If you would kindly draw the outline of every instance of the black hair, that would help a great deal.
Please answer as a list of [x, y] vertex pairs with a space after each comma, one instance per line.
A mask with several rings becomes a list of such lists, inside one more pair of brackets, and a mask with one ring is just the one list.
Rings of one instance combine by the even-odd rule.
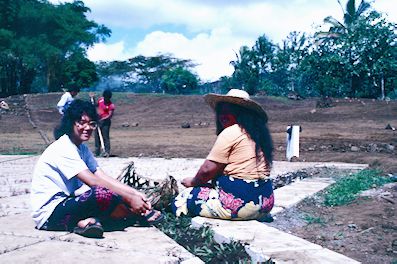
[[73, 127], [76, 121], [79, 121], [83, 115], [87, 115], [92, 121], [98, 121], [98, 116], [95, 108], [90, 102], [77, 99], [71, 102], [69, 106], [64, 113], [60, 123], [54, 130], [54, 136], [56, 140], [62, 136], [62, 135], [66, 134], [70, 136], [73, 131]]
[[222, 105], [228, 105], [231, 113], [236, 117], [238, 125], [244, 129], [248, 134], [248, 135], [255, 143], [255, 151], [257, 162], [260, 158], [260, 152], [262, 151], [268, 164], [271, 165], [273, 160], [273, 141], [269, 130], [267, 124], [267, 119], [258, 113], [252, 110], [246, 108], [239, 105], [228, 103], [221, 102], [217, 104], [215, 109], [216, 113], [216, 132], [218, 136], [224, 129], [218, 118]]
[[103, 97], [109, 99], [112, 97], [112, 93], [111, 90], [107, 89], [103, 91]]
[[77, 86], [73, 86], [68, 88], [68, 92], [80, 92], [80, 88], [76, 87]]

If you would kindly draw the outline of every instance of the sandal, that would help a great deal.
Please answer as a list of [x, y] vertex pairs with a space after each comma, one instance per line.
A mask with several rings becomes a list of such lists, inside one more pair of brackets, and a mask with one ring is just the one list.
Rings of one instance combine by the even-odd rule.
[[96, 222], [92, 223], [88, 223], [85, 227], [81, 228], [83, 227], [76, 226], [73, 231], [73, 233], [86, 237], [91, 238], [102, 238], [104, 230], [101, 224], [98, 219], [94, 218]]

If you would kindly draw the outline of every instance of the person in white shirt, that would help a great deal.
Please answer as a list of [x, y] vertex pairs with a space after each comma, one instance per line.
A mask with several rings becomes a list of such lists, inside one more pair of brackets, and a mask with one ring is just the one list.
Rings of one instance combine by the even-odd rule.
[[63, 115], [64, 113], [64, 112], [70, 104], [74, 99], [75, 96], [79, 93], [80, 89], [76, 87], [70, 87], [67, 92], [64, 93], [57, 104], [57, 107], [60, 114]]
[[[103, 231], [101, 221], [112, 221], [118, 219], [134, 219], [146, 224], [155, 224], [161, 221], [164, 217], [159, 211], [153, 210], [151, 204], [145, 195], [107, 175], [104, 171], [99, 168], [93, 154], [83, 142], [88, 141], [96, 127], [98, 118], [95, 107], [89, 102], [80, 100], [74, 100], [67, 109], [55, 134], [57, 140], [45, 149], [34, 168], [31, 190], [31, 204], [33, 211], [32, 216], [38, 230], [58, 230], [71, 231], [87, 237], [103, 237]], [[80, 195], [75, 192], [85, 183], [90, 189]]]

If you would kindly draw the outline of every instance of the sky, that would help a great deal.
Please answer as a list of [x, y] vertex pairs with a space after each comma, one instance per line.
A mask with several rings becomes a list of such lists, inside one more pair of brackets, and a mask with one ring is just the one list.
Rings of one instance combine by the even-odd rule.
[[[252, 47], [259, 36], [265, 35], [274, 43], [280, 43], [293, 31], [305, 32], [310, 34], [323, 24], [323, 19], [330, 15], [343, 22], [343, 11], [337, 0], [113, 0], [83, 0], [84, 4], [92, 10], [87, 17], [99, 24], [103, 24], [112, 30], [112, 36], [103, 43], [97, 43], [87, 51], [88, 58], [93, 61], [100, 61], [125, 60], [138, 55], [153, 56], [160, 54], [170, 54], [177, 58], [191, 60], [198, 65], [192, 70], [204, 81], [215, 81], [224, 76], [230, 76], [233, 72], [233, 67], [228, 63], [235, 59], [241, 46]], [[379, 12], [385, 14], [390, 22], [397, 23], [397, 0], [371, 0], [373, 7]], [[340, 0], [344, 9], [348, 0]], [[50, 0], [55, 4], [66, 1]], [[356, 0], [357, 5], [361, 0]]]

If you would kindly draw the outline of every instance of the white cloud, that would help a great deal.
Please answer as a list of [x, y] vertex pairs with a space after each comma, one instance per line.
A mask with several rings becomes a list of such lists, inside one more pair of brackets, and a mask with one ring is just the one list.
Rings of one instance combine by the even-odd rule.
[[[252, 46], [257, 38], [264, 34], [274, 42], [279, 42], [287, 37], [290, 31], [313, 32], [313, 26], [319, 26], [325, 17], [331, 15], [337, 19], [342, 21], [342, 10], [337, 1], [321, 0], [248, 0], [244, 1], [232, 0], [221, 0], [217, 1], [203, 0], [120, 0], [116, 1], [94, 0], [82, 0], [92, 11], [89, 18], [107, 26], [118, 36], [123, 35], [123, 39], [109, 38], [109, 44], [97, 44], [87, 52], [91, 60], [103, 60], [126, 59], [141, 54], [147, 56], [152, 56], [160, 53], [172, 53], [175, 57], [192, 60], [199, 64], [196, 70], [200, 77], [205, 80], [214, 80], [224, 75], [230, 75], [234, 69], [228, 63], [235, 58], [234, 51], [238, 51], [242, 45]], [[396, 22], [397, 18], [397, 10], [391, 0], [373, 0], [372, 5], [379, 11], [389, 13], [389, 20]], [[137, 29], [145, 36], [140, 39], [132, 41], [129, 37], [133, 36]], [[347, 0], [342, 1], [343, 8]]]
[[169, 33], [160, 31], [156, 31], [149, 34], [133, 49], [126, 49], [123, 41], [112, 44], [99, 43], [87, 51], [88, 57], [91, 61], [108, 60], [124, 60], [139, 55], [150, 56], [154, 56], [160, 53], [170, 53], [177, 58], [186, 59], [190, 59], [198, 65], [195, 70], [202, 80], [209, 81], [217, 80], [221, 76], [229, 75], [233, 72], [233, 68], [228, 63], [235, 58], [234, 51], [238, 51], [239, 47], [243, 45], [247, 41], [241, 40], [236, 40], [228, 29], [215, 29], [209, 34], [203, 33], [196, 35], [193, 39], [189, 39], [178, 33]]
[[92, 48], [88, 49], [87, 54], [89, 59], [93, 61], [105, 61], [120, 60], [124, 60], [132, 56], [126, 51], [125, 46], [123, 41], [122, 41], [111, 44], [97, 43]]
[[134, 50], [133, 54], [136, 55], [140, 54], [146, 56], [153, 56], [162, 53], [172, 53], [176, 58], [189, 59], [198, 64], [196, 71], [202, 80], [209, 81], [217, 80], [221, 76], [229, 75], [233, 72], [233, 68], [228, 63], [235, 58], [234, 51], [237, 51], [247, 40], [235, 38], [230, 30], [226, 28], [213, 29], [209, 34], [201, 33], [190, 39], [178, 33], [170, 33], [158, 31], [148, 34], [143, 41], [138, 44]]
[[104, 24], [112, 28], [122, 28], [126, 29], [143, 28], [148, 28], [165, 24], [184, 27], [191, 32], [196, 33], [204, 31], [210, 31], [215, 28], [222, 27], [228, 27], [233, 29], [236, 33], [248, 35], [248, 34], [258, 36], [265, 33], [271, 37], [273, 36], [278, 41], [283, 38], [292, 30], [305, 30], [309, 28], [313, 22], [313, 15], [318, 17], [318, 22], [331, 13], [340, 12], [339, 7], [337, 3], [326, 1], [307, 1], [303, 0], [275, 1], [246, 1], [242, 2], [234, 1], [222, 1], [211, 4], [206, 1], [189, 1], [175, 0], [161, 1], [155, 0], [135, 1], [119, 0], [116, 5], [114, 2], [93, 0], [85, 0], [86, 5], [92, 9], [91, 17], [96, 21]]

